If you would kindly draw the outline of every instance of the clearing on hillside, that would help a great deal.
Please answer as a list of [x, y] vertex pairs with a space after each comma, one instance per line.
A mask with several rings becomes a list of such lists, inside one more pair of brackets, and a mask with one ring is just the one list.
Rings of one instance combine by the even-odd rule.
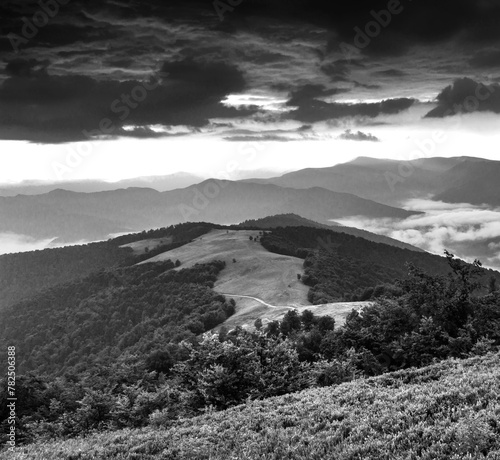
[[338, 324], [342, 324], [350, 310], [362, 308], [367, 303], [346, 303], [312, 306], [307, 299], [308, 288], [297, 278], [297, 274], [303, 274], [303, 260], [295, 257], [280, 255], [269, 252], [255, 239], [260, 237], [260, 231], [238, 230], [212, 230], [211, 232], [182, 247], [158, 255], [141, 263], [157, 262], [172, 259], [181, 261], [181, 268], [188, 268], [197, 263], [204, 263], [216, 260], [224, 260], [227, 264], [213, 288], [218, 292], [234, 299], [237, 303], [236, 313], [223, 324], [230, 329], [239, 326], [251, 328], [258, 317], [265, 322], [281, 319], [288, 310], [295, 308], [300, 312], [309, 308], [315, 315], [332, 315]]

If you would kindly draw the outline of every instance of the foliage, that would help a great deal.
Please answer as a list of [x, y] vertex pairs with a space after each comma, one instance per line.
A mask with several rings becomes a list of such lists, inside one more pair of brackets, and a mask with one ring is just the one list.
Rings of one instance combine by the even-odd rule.
[[[121, 266], [129, 266], [163, 252], [186, 244], [193, 239], [206, 233], [215, 227], [211, 224], [197, 223], [187, 223], [123, 236], [104, 242], [35, 251], [23, 253], [0, 255], [0, 310], [14, 303], [27, 298], [44, 289], [78, 279], [100, 270]], [[171, 242], [154, 249], [142, 255], [134, 255], [130, 248], [122, 248], [123, 245], [147, 239], [168, 237]]]
[[[370, 241], [343, 233], [339, 233], [324, 229], [308, 227], [275, 228], [261, 237], [261, 243], [267, 250], [280, 254], [298, 257], [304, 259], [305, 274], [302, 278], [303, 283], [310, 287], [309, 300], [315, 304], [329, 303], [334, 301], [371, 300], [376, 288], [380, 291], [384, 285], [384, 295], [399, 296], [400, 292], [393, 284], [399, 279], [406, 279], [408, 273], [406, 267], [408, 263], [418, 267], [430, 276], [448, 275], [452, 270], [446, 258], [423, 252], [412, 251]], [[476, 267], [481, 273], [481, 283], [486, 287], [491, 277], [500, 282], [500, 273]], [[486, 293], [487, 289], [483, 287], [482, 294]], [[374, 292], [366, 291], [372, 287]]]
[[32, 299], [21, 302], [0, 312], [0, 346], [16, 346], [18, 359], [17, 366], [20, 373], [32, 370], [53, 375], [60, 375], [65, 372], [81, 372], [98, 363], [103, 364], [112, 362], [123, 354], [151, 353], [158, 349], [162, 350], [168, 342], [177, 342], [209, 330], [226, 320], [234, 311], [234, 306], [212, 290], [217, 275], [225, 266], [224, 262], [214, 262], [178, 271], [172, 270], [174, 264], [170, 261], [97, 272], [78, 281], [50, 289]]
[[193, 419], [179, 421], [166, 429], [126, 430], [113, 433], [107, 432], [67, 441], [50, 441], [21, 448], [15, 453], [0, 454], [0, 458], [12, 460], [30, 459], [35, 460], [77, 458], [81, 460], [119, 458], [124, 460], [165, 458], [181, 460], [188, 459], [266, 459], [321, 460], [325, 458], [344, 460], [359, 458], [404, 460], [421, 458], [440, 460], [484, 459], [493, 460], [500, 457], [500, 394], [497, 389], [500, 376], [500, 354], [491, 354], [487, 356], [460, 361], [450, 360], [418, 370], [406, 370], [370, 379], [363, 379], [333, 387], [308, 390], [300, 393], [251, 402], [222, 412], [208, 413]]

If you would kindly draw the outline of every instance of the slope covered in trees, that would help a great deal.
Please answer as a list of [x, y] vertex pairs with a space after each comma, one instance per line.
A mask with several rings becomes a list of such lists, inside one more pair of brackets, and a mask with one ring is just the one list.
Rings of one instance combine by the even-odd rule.
[[[457, 364], [444, 364], [423, 371], [407, 370], [451, 358], [464, 358], [498, 352], [500, 344], [500, 293], [476, 296], [478, 265], [471, 266], [448, 256], [452, 276], [432, 276], [412, 267], [407, 281], [401, 283], [402, 295], [396, 299], [382, 300], [360, 313], [352, 312], [343, 328], [336, 328], [331, 317], [316, 317], [309, 312], [288, 312], [282, 321], [256, 325], [255, 333], [238, 329], [196, 338], [188, 332], [183, 343], [168, 343], [157, 328], [151, 337], [152, 345], [140, 340], [110, 362], [96, 360], [85, 369], [76, 367], [57, 378], [52, 376], [20, 375], [16, 385], [19, 398], [17, 424], [20, 443], [38, 442], [26, 450], [28, 457], [45, 450], [44, 440], [85, 435], [96, 431], [106, 431], [105, 437], [94, 437], [91, 445], [82, 440], [49, 445], [53, 452], [63, 452], [69, 457], [74, 454], [73, 447], [82, 448], [79, 458], [115, 458], [128, 458], [129, 450], [143, 458], [160, 453], [158, 445], [167, 457], [196, 458], [196, 446], [203, 445], [203, 456], [216, 437], [216, 448], [234, 449], [205, 428], [194, 429], [192, 439], [189, 430], [174, 431], [179, 427], [195, 427], [203, 420], [227, 420], [222, 430], [233, 438], [239, 434], [238, 415], [247, 411], [255, 424], [258, 443], [244, 437], [238, 447], [243, 452], [252, 452], [263, 443], [286, 453], [289, 431], [276, 432], [284, 441], [259, 438], [270, 430], [302, 427], [307, 431], [293, 442], [303, 442], [300, 459], [334, 448], [347, 449], [354, 441], [365, 455], [364, 448], [383, 459], [397, 451], [387, 451], [385, 422], [378, 428], [380, 407], [376, 408], [360, 433], [350, 422], [345, 431], [335, 424], [347, 418], [323, 420], [321, 409], [327, 400], [331, 414], [340, 411], [343, 403], [353, 422], [377, 401], [369, 382], [381, 382], [380, 400], [403, 385], [410, 384], [405, 394], [422, 392], [422, 400], [405, 415], [405, 427], [397, 426], [394, 436], [403, 429], [417, 430], [410, 447], [422, 451], [429, 449], [429, 458], [448, 458], [455, 453], [485, 455], [494, 452], [498, 421], [498, 366], [476, 373], [449, 380], [444, 375]], [[195, 271], [165, 272], [162, 266], [151, 267], [170, 289], [176, 281], [183, 290], [187, 281], [210, 285], [219, 264], [200, 266]], [[447, 431], [451, 424], [464, 430], [473, 429], [479, 417], [481, 425], [464, 452], [462, 444]], [[0, 383], [0, 414], [2, 433], [6, 427], [6, 384]], [[120, 441], [110, 430], [146, 426], [148, 431], [126, 433], [127, 441]], [[356, 382], [338, 389], [320, 390], [364, 377], [378, 376], [392, 371], [400, 372], [375, 380]], [[386, 405], [385, 420], [402, 419], [400, 406]], [[312, 388], [317, 390], [266, 402], [249, 402]], [[191, 419], [202, 412], [222, 410], [247, 402], [234, 411]], [[148, 280], [155, 275], [147, 272], [135, 277], [134, 285], [148, 287]], [[322, 447], [304, 443], [311, 440], [308, 432], [326, 441]], [[422, 423], [438, 435], [421, 438]], [[318, 395], [308, 410], [304, 405], [309, 395]], [[364, 445], [363, 430], [372, 432], [369, 443]], [[291, 401], [301, 407], [296, 413], [286, 403]], [[350, 388], [353, 394], [347, 398], [338, 393]], [[178, 301], [176, 311], [189, 300], [190, 296]], [[331, 444], [326, 437], [339, 436], [338, 442]], [[53, 333], [53, 322], [41, 328]], [[304, 410], [312, 416], [302, 425]], [[276, 416], [281, 425], [266, 424]], [[104, 438], [116, 439], [112, 448]], [[145, 329], [149, 331], [149, 319], [143, 319]], [[451, 384], [458, 388], [447, 388], [445, 394], [440, 390]], [[166, 431], [157, 432], [154, 427], [166, 427]], [[489, 367], [496, 361], [484, 358]], [[319, 416], [317, 427], [314, 421], [315, 413]], [[187, 311], [186, 321], [194, 319]], [[259, 406], [260, 415], [252, 411]], [[442, 387], [433, 385], [442, 380]]]
[[[445, 275], [450, 273], [450, 268], [446, 258], [422, 252], [417, 252], [369, 241], [365, 239], [341, 233], [336, 233], [328, 230], [308, 227], [289, 227], [274, 229], [261, 238], [261, 244], [271, 252], [304, 258], [305, 274], [301, 280], [311, 288], [309, 300], [316, 304], [342, 300], [368, 300], [362, 296], [367, 289], [389, 285], [388, 290], [399, 279], [404, 279], [407, 275], [407, 264], [412, 264], [433, 275]], [[482, 292], [487, 292], [487, 287], [492, 277], [500, 283], [500, 273], [492, 270], [481, 269], [481, 281], [484, 288]]]
[[176, 272], [172, 261], [162, 263], [99, 271], [77, 281], [49, 289], [34, 297], [0, 311], [0, 347], [15, 346], [17, 351], [17, 368], [20, 373], [35, 371], [40, 374], [59, 375], [65, 372], [84, 372], [97, 364], [104, 365], [110, 363], [124, 354], [142, 356], [163, 348], [171, 342], [176, 343], [184, 339], [189, 339], [218, 325], [234, 312], [234, 306], [212, 290], [216, 277], [225, 264], [217, 261]]
[[0, 256], [0, 310], [5, 307], [23, 299], [28, 298], [39, 291], [55, 285], [68, 282], [86, 276], [95, 271], [115, 267], [132, 265], [145, 258], [151, 257], [151, 254], [135, 255], [131, 249], [121, 246], [141, 240], [155, 238], [169, 238], [172, 242], [157, 249], [163, 252], [171, 248], [180, 246], [205, 233], [211, 229], [211, 224], [195, 223], [197, 224], [183, 224], [140, 233], [127, 235], [103, 242], [15, 254], [8, 254]]

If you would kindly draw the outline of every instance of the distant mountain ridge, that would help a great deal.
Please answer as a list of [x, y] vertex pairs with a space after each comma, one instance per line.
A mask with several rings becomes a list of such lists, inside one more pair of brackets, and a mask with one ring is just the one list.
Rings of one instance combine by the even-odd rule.
[[384, 205], [349, 194], [333, 192], [319, 187], [303, 190], [270, 185], [214, 180], [208, 180], [194, 186], [163, 192], [147, 188], [132, 188], [94, 193], [79, 193], [58, 189], [42, 195], [7, 197], [0, 197], [0, 233], [7, 232], [39, 238], [58, 238], [59, 242], [85, 241], [103, 239], [114, 233], [131, 232], [171, 225], [189, 221], [194, 222], [207, 221], [219, 224], [235, 224], [248, 219], [256, 219], [280, 213], [294, 213], [315, 221], [322, 222], [359, 215], [371, 218], [388, 218], [403, 219], [418, 213]]
[[489, 204], [493, 206], [500, 206], [500, 162], [496, 161], [470, 157], [437, 158], [424, 158], [411, 161], [378, 159], [360, 157], [350, 162], [326, 168], [309, 168], [268, 179], [255, 179], [247, 180], [256, 183], [278, 185], [284, 187], [306, 188], [321, 187], [332, 191], [352, 194], [392, 206], [401, 206], [405, 201], [415, 198], [431, 198], [453, 203], [466, 202], [474, 204]]
[[110, 182], [98, 180], [72, 181], [60, 181], [56, 182], [44, 181], [37, 182], [33, 181], [29, 181], [13, 185], [0, 185], [0, 196], [33, 195], [45, 194], [58, 189], [82, 193], [94, 193], [134, 187], [143, 188], [151, 188], [161, 192], [187, 187], [203, 181], [202, 177], [187, 173], [181, 172], [163, 176], [148, 176], [122, 180], [117, 182]]

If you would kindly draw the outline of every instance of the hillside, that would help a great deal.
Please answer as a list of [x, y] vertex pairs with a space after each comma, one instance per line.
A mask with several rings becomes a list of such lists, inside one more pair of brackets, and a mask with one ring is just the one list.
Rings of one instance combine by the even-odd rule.
[[388, 245], [420, 252], [425, 252], [421, 248], [396, 240], [395, 239], [356, 228], [344, 226], [332, 221], [327, 225], [318, 223], [294, 214], [281, 214], [274, 216], [269, 216], [261, 219], [253, 220], [248, 220], [240, 224], [241, 227], [252, 227], [262, 229], [270, 229], [280, 227], [307, 227], [322, 228], [363, 238], [367, 240]]
[[[349, 292], [354, 286], [363, 287], [372, 286], [374, 281], [386, 282], [390, 279], [405, 278], [407, 274], [407, 263], [414, 264], [430, 274], [437, 275], [447, 275], [450, 271], [446, 258], [428, 253], [412, 251], [369, 241], [365, 239], [342, 233], [335, 233], [329, 230], [306, 227], [290, 227], [274, 229], [270, 232], [266, 232], [266, 236], [260, 241], [269, 251], [281, 254], [299, 256], [303, 258], [311, 257], [309, 265], [312, 268], [316, 267], [315, 276], [327, 278], [331, 286], [333, 278], [340, 292]], [[494, 277], [500, 282], [500, 273], [494, 270], [482, 269], [482, 282], [486, 287], [490, 277]], [[337, 266], [333, 273], [323, 265], [333, 264]], [[348, 269], [350, 264], [342, 263], [342, 261], [354, 261], [353, 271]], [[346, 278], [345, 272], [350, 272], [351, 276]]]
[[[153, 255], [155, 251], [163, 251], [186, 243], [198, 236], [209, 231], [213, 224], [183, 224], [120, 237], [104, 242], [35, 251], [31, 252], [0, 255], [0, 309], [31, 296], [44, 289], [79, 279], [99, 270], [122, 266], [132, 265]], [[139, 241], [154, 239], [154, 243], [148, 243], [148, 254], [145, 253], [146, 246], [141, 251]]]
[[232, 224], [280, 213], [294, 213], [319, 222], [360, 215], [372, 218], [406, 218], [416, 213], [384, 205], [349, 194], [339, 193], [319, 188], [300, 190], [269, 185], [212, 180], [190, 187], [161, 193], [148, 188], [133, 188], [96, 193], [79, 193], [57, 190], [42, 195], [7, 197], [0, 197], [0, 232], [7, 232], [39, 238], [57, 238], [56, 242], [104, 239], [114, 233], [141, 231], [145, 229], [163, 227], [181, 222], [196, 222], [205, 221], [220, 224]]
[[478, 204], [487, 203], [494, 206], [498, 205], [499, 188], [497, 179], [500, 168], [500, 162], [468, 157], [444, 158], [426, 158], [410, 161], [383, 160], [361, 157], [350, 162], [327, 168], [310, 168], [286, 174], [282, 176], [264, 180], [258, 179], [252, 182], [264, 184], [273, 184], [283, 187], [305, 188], [320, 187], [337, 192], [350, 193], [368, 199], [394, 206], [400, 206], [409, 199], [435, 197], [435, 199], [454, 203], [467, 202]]
[[[173, 262], [169, 260], [162, 263], [98, 271], [72, 282], [51, 288], [32, 298], [6, 308], [0, 312], [0, 347], [15, 346], [18, 351], [16, 363], [18, 374], [35, 371], [41, 374], [60, 375], [66, 372], [82, 372], [98, 365], [109, 365], [124, 356], [137, 354], [136, 361], [140, 356], [165, 347], [169, 342], [176, 343], [209, 330], [223, 322], [234, 313], [234, 305], [212, 290], [213, 283], [224, 266], [223, 262], [213, 260], [209, 263], [175, 271]], [[5, 356], [0, 361], [5, 364]]]
[[178, 459], [267, 459], [322, 460], [326, 458], [338, 459], [405, 460], [409, 458], [472, 460], [500, 458], [500, 425], [499, 421], [500, 399], [498, 384], [500, 377], [500, 354], [464, 360], [450, 360], [418, 370], [407, 370], [368, 379], [363, 379], [333, 387], [308, 390], [298, 393], [251, 403], [220, 412], [180, 421], [170, 428], [151, 428], [99, 434], [67, 441], [50, 441], [21, 448], [15, 453], [0, 453], [0, 458], [7, 460], [67, 460], [74, 457], [80, 460], [101, 459], [136, 459], [151, 460], [159, 458]]
[[[214, 230], [190, 243], [179, 248], [166, 252], [140, 263], [144, 264], [169, 260], [180, 260], [183, 268], [189, 268], [198, 263], [206, 263], [215, 260], [225, 261], [226, 265], [219, 275], [214, 285], [215, 291], [236, 301], [236, 312], [222, 324], [229, 329], [239, 326], [252, 329], [256, 319], [261, 319], [264, 324], [281, 319], [291, 309], [296, 309], [299, 313], [307, 309], [317, 315], [330, 315], [336, 319], [336, 324], [342, 324], [349, 313], [354, 309], [359, 309], [368, 304], [364, 302], [343, 302], [312, 306], [308, 299], [309, 287], [299, 280], [297, 275], [303, 275], [304, 271], [303, 262], [300, 258], [276, 254], [268, 251], [256, 240], [261, 238], [260, 231], [238, 230]], [[147, 240], [142, 244], [147, 244]]]

